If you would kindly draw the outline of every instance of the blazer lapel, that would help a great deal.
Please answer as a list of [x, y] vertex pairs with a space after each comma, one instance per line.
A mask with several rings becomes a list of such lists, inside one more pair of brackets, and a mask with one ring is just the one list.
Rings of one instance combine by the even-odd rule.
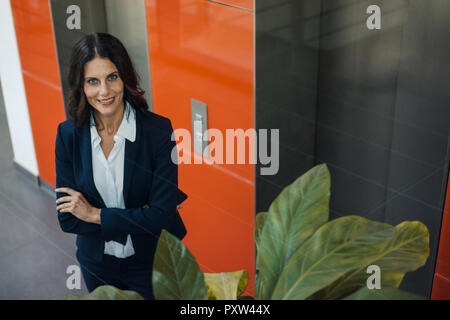
[[80, 149], [81, 152], [82, 168], [84, 168], [83, 172], [83, 176], [82, 181], [87, 182], [88, 188], [88, 194], [93, 200], [97, 202], [96, 206], [99, 206], [103, 208], [106, 207], [104, 202], [95, 185], [93, 177], [92, 156], [91, 137], [90, 132], [90, 128], [81, 128]]
[[141, 128], [140, 115], [139, 111], [136, 110], [136, 133], [135, 140], [136, 141], [132, 142], [126, 138], [125, 147], [124, 167], [123, 188], [123, 195], [126, 208], [130, 207], [129, 199], [130, 193], [129, 194], [130, 189], [131, 179], [133, 175], [137, 161], [139, 153], [139, 147], [142, 142], [140, 132]]
[[[139, 145], [141, 143], [141, 136], [140, 132], [141, 128], [140, 115], [138, 111], [136, 111], [136, 137], [134, 143], [126, 139], [125, 144], [124, 170], [123, 185], [123, 193], [125, 206], [129, 208], [129, 193], [131, 181], [134, 172], [135, 166], [139, 152]], [[106, 207], [104, 202], [95, 185], [93, 177], [92, 158], [92, 152], [90, 128], [81, 128], [80, 151], [81, 151], [82, 167], [86, 169], [83, 172], [83, 181], [87, 182], [89, 195], [102, 207]]]

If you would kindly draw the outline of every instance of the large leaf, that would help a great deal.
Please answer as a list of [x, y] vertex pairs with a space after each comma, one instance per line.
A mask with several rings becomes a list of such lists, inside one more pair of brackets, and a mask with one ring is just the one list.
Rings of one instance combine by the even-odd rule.
[[247, 270], [241, 270], [234, 272], [212, 273], [204, 273], [205, 281], [208, 293], [209, 299], [222, 300], [235, 300], [244, 292], [246, 288], [248, 283], [249, 277]]
[[369, 276], [366, 270], [369, 265], [376, 265], [380, 268], [381, 274], [381, 288], [399, 286], [406, 272], [414, 271], [425, 264], [429, 254], [429, 232], [425, 225], [417, 221], [412, 222], [406, 221], [395, 226], [395, 236], [381, 253], [373, 258], [368, 264], [349, 272], [325, 288], [314, 295], [312, 299], [338, 299], [343, 297], [361, 287], [365, 287]]
[[294, 252], [322, 225], [328, 221], [329, 215], [330, 180], [329, 172], [325, 164], [314, 167], [284, 189], [272, 203], [270, 207], [260, 236], [256, 264], [257, 273], [256, 290], [256, 299], [269, 299], [283, 269]]
[[158, 243], [155, 255], [153, 269], [153, 286], [155, 298], [159, 300], [207, 300], [207, 293], [203, 274], [197, 262], [193, 256], [180, 240], [165, 230], [162, 230]]
[[255, 223], [254, 238], [257, 249], [259, 246], [260, 236], [265, 223], [266, 217], [267, 219], [267, 213], [269, 212], [261, 212], [257, 214], [255, 218]]
[[[257, 255], [259, 250], [260, 244], [260, 236], [266, 220], [268, 212], [261, 212], [256, 215], [255, 219], [254, 238], [257, 250]], [[259, 270], [257, 270], [255, 276], [255, 292], [259, 292], [260, 280], [259, 274]]]
[[388, 224], [373, 221], [357, 216], [345, 216], [329, 222], [317, 230], [291, 258], [282, 272], [270, 299], [304, 299], [328, 285], [348, 272], [366, 265], [376, 257], [380, 255], [395, 235], [395, 228]]
[[144, 300], [142, 296], [137, 293], [138, 292], [127, 290], [121, 290], [113, 286], [108, 285], [104, 285], [98, 287], [93, 291], [87, 295], [83, 296], [70, 295], [64, 298], [64, 300]]
[[354, 293], [344, 298], [344, 300], [426, 300], [426, 298], [421, 296], [410, 293], [393, 287], [389, 287], [378, 289], [368, 289], [367, 287], [363, 287]]

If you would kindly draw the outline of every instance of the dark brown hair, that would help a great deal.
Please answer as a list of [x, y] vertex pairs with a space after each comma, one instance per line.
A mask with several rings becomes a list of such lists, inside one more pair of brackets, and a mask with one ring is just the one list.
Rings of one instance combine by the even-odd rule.
[[90, 113], [92, 106], [88, 103], [83, 89], [84, 85], [84, 65], [91, 60], [98, 56], [109, 59], [117, 67], [120, 77], [124, 84], [124, 101], [128, 101], [133, 108], [144, 113], [149, 113], [148, 109], [148, 105], [143, 95], [146, 92], [140, 88], [138, 75], [128, 54], [122, 43], [115, 37], [106, 33], [92, 33], [84, 36], [73, 46], [70, 59], [70, 67], [68, 76], [68, 80], [70, 91], [68, 101], [68, 113], [75, 126], [80, 127], [89, 127]]

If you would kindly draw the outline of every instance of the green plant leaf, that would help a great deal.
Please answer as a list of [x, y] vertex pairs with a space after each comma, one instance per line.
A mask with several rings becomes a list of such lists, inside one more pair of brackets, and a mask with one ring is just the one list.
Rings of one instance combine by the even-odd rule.
[[345, 216], [329, 222], [318, 229], [291, 258], [281, 274], [270, 299], [304, 299], [328, 285], [348, 272], [366, 265], [376, 257], [381, 254], [395, 235], [395, 228], [388, 224], [373, 221], [357, 216]]
[[[255, 227], [254, 234], [255, 244], [257, 249], [257, 253], [258, 255], [260, 244], [260, 236], [266, 220], [268, 212], [261, 212], [256, 215], [255, 220]], [[257, 272], [255, 275], [255, 292], [259, 292], [260, 282], [260, 278], [257, 270]]]
[[108, 285], [104, 285], [98, 287], [93, 291], [87, 295], [83, 296], [70, 295], [65, 297], [64, 300], [144, 300], [142, 296], [135, 291], [127, 290], [121, 290], [113, 286]]
[[198, 263], [190, 252], [180, 240], [165, 230], [162, 230], [158, 243], [155, 255], [153, 269], [153, 286], [155, 298], [159, 300], [205, 300], [208, 298], [203, 273], [199, 267]]
[[339, 299], [362, 287], [366, 287], [367, 280], [370, 275], [366, 272], [368, 265], [376, 265], [380, 268], [381, 274], [381, 288], [394, 287], [399, 286], [406, 272], [414, 271], [425, 264], [429, 254], [429, 233], [427, 227], [422, 223], [418, 221], [411, 222], [405, 221], [395, 227], [395, 235], [380, 254], [379, 256], [374, 256], [372, 260], [367, 262], [367, 264], [349, 272], [325, 288], [313, 295], [312, 299]]
[[247, 270], [241, 270], [234, 272], [212, 273], [204, 273], [205, 281], [208, 293], [209, 299], [222, 300], [235, 300], [244, 292], [246, 288], [248, 283], [249, 277]]
[[267, 217], [267, 213], [269, 212], [261, 212], [257, 214], [255, 218], [255, 225], [254, 238], [256, 246], [259, 247], [259, 242], [261, 233], [264, 226], [265, 221]]
[[330, 180], [329, 172], [326, 165], [322, 164], [314, 167], [300, 177], [290, 185], [285, 188], [271, 204], [263, 227], [259, 237], [258, 252], [256, 262], [257, 276], [255, 283], [256, 295], [257, 299], [266, 299], [270, 298], [281, 273], [290, 258], [319, 227], [328, 221], [329, 215]]
[[344, 300], [427, 300], [426, 298], [418, 295], [407, 292], [397, 288], [392, 287], [388, 287], [379, 289], [369, 289], [366, 287], [364, 287], [350, 295], [344, 298]]

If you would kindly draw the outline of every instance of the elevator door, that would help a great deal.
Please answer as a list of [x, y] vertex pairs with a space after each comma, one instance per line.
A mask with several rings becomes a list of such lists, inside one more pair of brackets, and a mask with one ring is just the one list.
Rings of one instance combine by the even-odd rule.
[[[65, 104], [67, 109], [67, 98], [69, 93], [69, 89], [67, 81], [67, 76], [69, 69], [69, 62], [71, 49], [77, 40], [86, 34], [96, 32], [107, 32], [118, 38], [125, 46], [134, 64], [136, 70], [141, 80], [141, 86], [145, 92], [145, 97], [152, 111], [152, 99], [146, 23], [145, 0], [98, 0], [94, 1], [86, 0], [52, 0], [50, 1], [58, 58], [59, 70], [61, 75], [61, 79]], [[75, 12], [67, 9], [73, 5], [79, 6], [80, 12], [80, 29], [69, 29], [67, 25], [67, 21]]]

